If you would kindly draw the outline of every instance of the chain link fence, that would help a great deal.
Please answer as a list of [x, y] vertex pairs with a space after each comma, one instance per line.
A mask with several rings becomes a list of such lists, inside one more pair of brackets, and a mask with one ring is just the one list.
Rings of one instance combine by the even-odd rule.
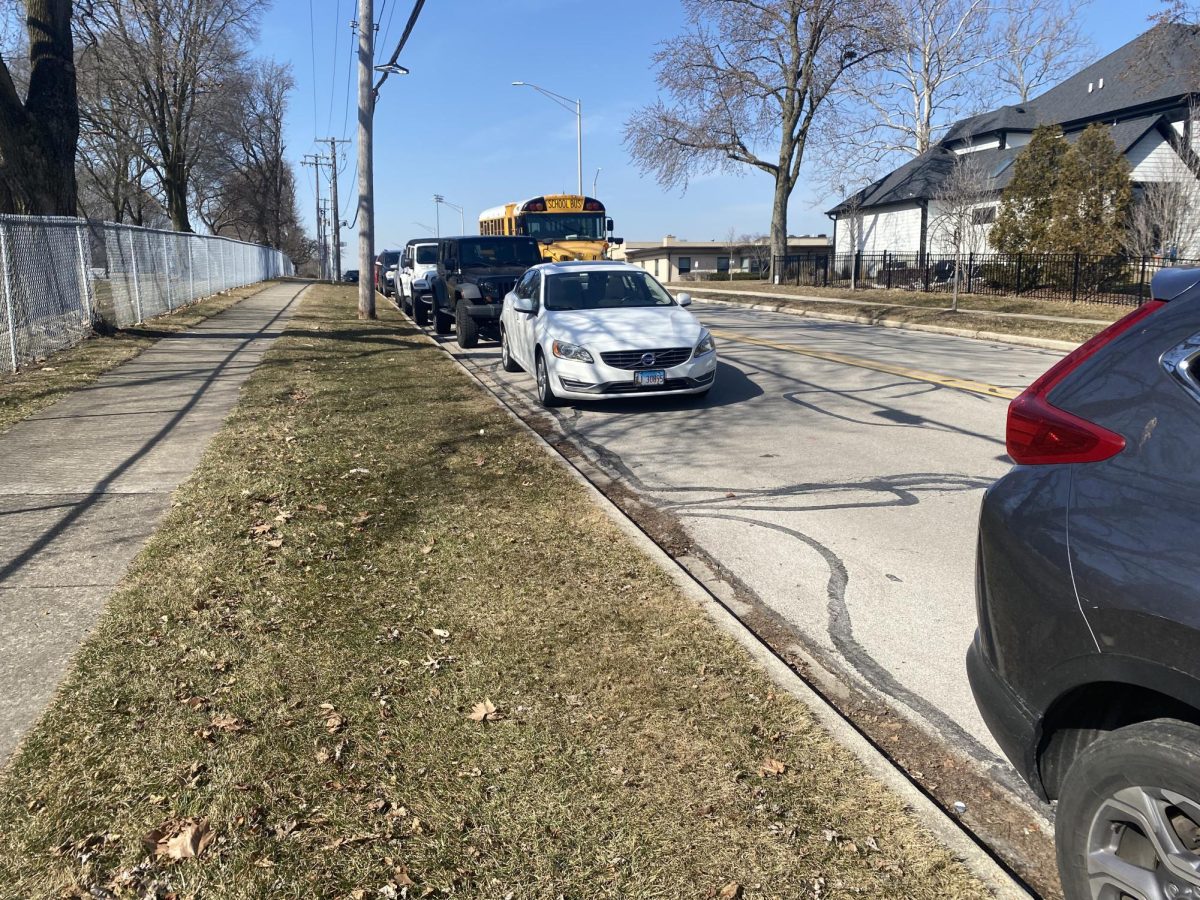
[[232, 288], [295, 273], [291, 261], [279, 250], [222, 237], [173, 232], [71, 218], [0, 215], [0, 371], [12, 371], [83, 340], [99, 326], [123, 328]]

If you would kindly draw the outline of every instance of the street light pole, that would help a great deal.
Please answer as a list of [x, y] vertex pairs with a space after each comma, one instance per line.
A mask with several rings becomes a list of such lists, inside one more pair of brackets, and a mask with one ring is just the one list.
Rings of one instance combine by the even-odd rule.
[[[463, 208], [453, 203], [446, 201], [443, 195], [435, 194], [433, 197], [435, 204], [440, 208], [440, 205], [446, 205], [458, 211], [460, 216], [460, 234], [465, 235], [465, 221]], [[440, 228], [440, 209], [439, 210], [439, 230]]]
[[577, 121], [577, 182], [579, 195], [583, 197], [582, 164], [582, 112], [580, 99], [573, 100], [537, 85], [521, 81], [513, 81], [512, 86], [528, 86], [541, 93], [563, 108], [575, 113]]

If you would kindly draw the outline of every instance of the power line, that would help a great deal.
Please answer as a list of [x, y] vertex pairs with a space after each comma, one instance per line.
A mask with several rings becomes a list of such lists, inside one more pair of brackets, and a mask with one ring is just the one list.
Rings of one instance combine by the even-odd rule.
[[[413, 30], [424, 5], [425, 0], [416, 0], [404, 31], [391, 57], [386, 65], [395, 66], [401, 52]], [[390, 75], [389, 71], [385, 70], [373, 88], [373, 92], [376, 96], [380, 88]]]
[[389, 0], [384, 0], [383, 9], [379, 17], [381, 21], [387, 15], [387, 22], [384, 28], [380, 42], [381, 45], [386, 46], [397, 4], [398, 3], [392, 1], [390, 11], [388, 9], [388, 4]]
[[357, 41], [357, 22], [353, 20], [350, 24], [350, 34], [351, 42], [349, 50], [349, 64], [346, 69], [346, 81], [345, 102], [343, 116], [343, 126], [341, 132], [343, 138], [347, 136], [349, 129], [349, 111], [351, 107], [351, 91], [356, 65], [355, 52]]
[[329, 114], [327, 132], [331, 132], [335, 105], [338, 57], [337, 23], [341, 21], [341, 0], [337, 0], [335, 11], [335, 27], [333, 31], [333, 45], [332, 68], [333, 75], [330, 84]]
[[318, 81], [316, 61], [315, 42], [315, 23], [312, 0], [309, 0], [310, 36], [311, 66], [313, 90], [314, 134], [318, 129], [318, 104], [317, 95]]

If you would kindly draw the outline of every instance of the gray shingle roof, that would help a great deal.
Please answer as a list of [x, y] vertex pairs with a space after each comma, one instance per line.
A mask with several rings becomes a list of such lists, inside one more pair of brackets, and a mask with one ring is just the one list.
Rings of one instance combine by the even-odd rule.
[[[861, 209], [930, 199], [953, 164], [955, 156], [946, 146], [962, 140], [1009, 131], [1031, 131], [1039, 124], [1062, 124], [1070, 141], [1091, 121], [1109, 122], [1113, 140], [1123, 153], [1160, 122], [1161, 112], [1142, 112], [1158, 105], [1160, 109], [1200, 90], [1200, 27], [1180, 24], [1160, 24], [1025, 104], [1013, 104], [956, 122], [937, 145], [854, 195]], [[1018, 149], [978, 151], [991, 172], [999, 172], [995, 186], [1001, 190], [1011, 178], [1012, 167], [1001, 170], [1001, 164], [1016, 157]], [[832, 215], [844, 211], [850, 203], [844, 202], [828, 211]]]

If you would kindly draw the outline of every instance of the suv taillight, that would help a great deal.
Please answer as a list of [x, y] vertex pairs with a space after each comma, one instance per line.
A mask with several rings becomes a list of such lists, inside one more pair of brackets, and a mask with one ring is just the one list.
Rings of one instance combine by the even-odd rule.
[[1063, 358], [1009, 404], [1006, 439], [1008, 453], [1016, 464], [1027, 465], [1097, 462], [1111, 458], [1125, 449], [1125, 440], [1121, 435], [1053, 406], [1046, 398], [1067, 376], [1102, 348], [1164, 305], [1163, 301], [1151, 300], [1105, 329]]

